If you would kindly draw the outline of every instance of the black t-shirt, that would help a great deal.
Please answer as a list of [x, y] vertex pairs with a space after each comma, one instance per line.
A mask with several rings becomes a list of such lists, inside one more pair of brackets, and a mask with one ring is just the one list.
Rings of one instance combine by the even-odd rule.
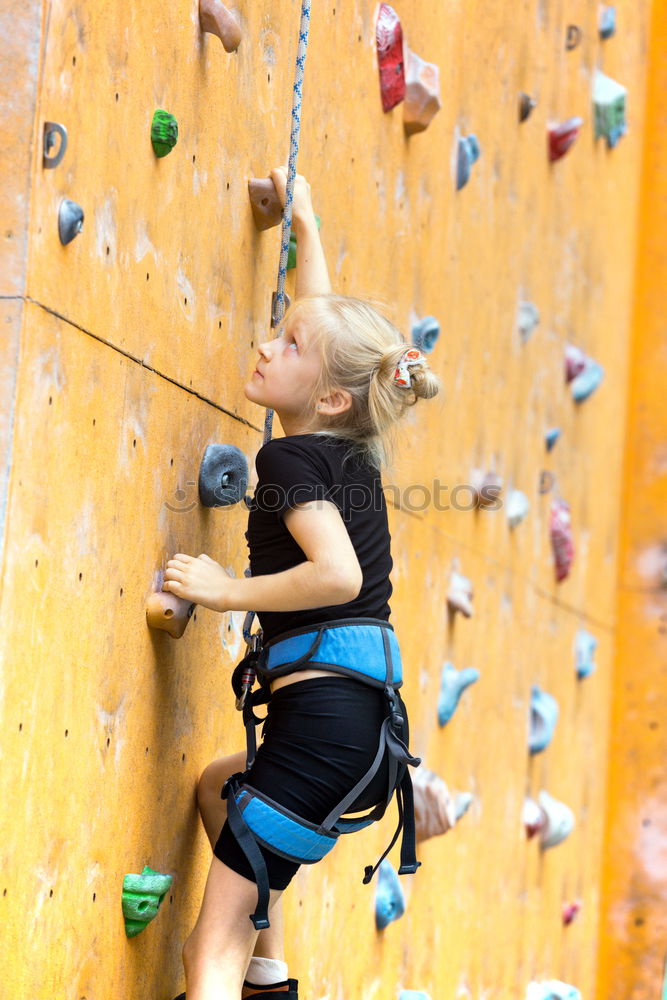
[[256, 457], [258, 483], [253, 499], [249, 502], [248, 541], [252, 576], [257, 576], [284, 571], [306, 561], [306, 556], [284, 524], [283, 513], [301, 502], [323, 499], [333, 502], [341, 513], [363, 573], [363, 583], [359, 595], [348, 603], [299, 611], [258, 613], [265, 641], [291, 629], [337, 619], [357, 617], [370, 617], [388, 620], [390, 613], [389, 600], [392, 590], [389, 576], [392, 566], [386, 505], [379, 471], [357, 454], [349, 454], [352, 446], [351, 440], [315, 434], [300, 434], [270, 441], [261, 448]]

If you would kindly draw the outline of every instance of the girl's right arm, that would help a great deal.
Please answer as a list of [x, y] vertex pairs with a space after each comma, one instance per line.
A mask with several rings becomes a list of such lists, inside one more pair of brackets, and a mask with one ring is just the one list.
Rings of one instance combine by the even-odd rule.
[[[297, 237], [296, 297], [330, 293], [332, 290], [325, 258], [311, 201], [310, 186], [303, 176], [297, 174], [294, 187], [292, 213], [292, 225]], [[269, 172], [284, 208], [286, 198], [287, 168], [277, 167]]]

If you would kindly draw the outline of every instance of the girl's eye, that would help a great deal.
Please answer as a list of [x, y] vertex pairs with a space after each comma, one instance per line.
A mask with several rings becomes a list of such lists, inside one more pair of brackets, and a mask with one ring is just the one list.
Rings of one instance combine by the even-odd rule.
[[294, 340], [288, 342], [288, 348], [293, 348], [298, 351], [298, 346]]

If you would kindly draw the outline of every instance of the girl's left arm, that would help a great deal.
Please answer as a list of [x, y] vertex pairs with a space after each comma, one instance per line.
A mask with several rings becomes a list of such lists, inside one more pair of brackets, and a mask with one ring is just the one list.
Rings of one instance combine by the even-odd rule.
[[168, 561], [163, 588], [177, 596], [217, 611], [244, 610], [283, 612], [296, 611], [347, 603], [359, 595], [363, 580], [361, 568], [338, 508], [331, 501], [320, 500], [300, 504], [284, 513], [285, 524], [306, 557], [306, 561], [290, 569], [278, 573], [254, 577], [234, 578], [205, 554], [198, 557], [178, 554]]

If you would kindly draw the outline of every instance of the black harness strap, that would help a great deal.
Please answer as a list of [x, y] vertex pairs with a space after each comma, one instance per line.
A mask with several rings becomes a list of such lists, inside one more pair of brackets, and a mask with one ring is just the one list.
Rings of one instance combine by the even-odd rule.
[[254, 913], [249, 916], [256, 930], [267, 929], [270, 925], [268, 918], [268, 908], [270, 900], [270, 888], [267, 869], [264, 859], [253, 835], [244, 821], [236, 801], [236, 794], [243, 775], [240, 771], [228, 779], [222, 790], [222, 798], [227, 800], [227, 817], [230, 828], [253, 870], [257, 885], [258, 901]]

